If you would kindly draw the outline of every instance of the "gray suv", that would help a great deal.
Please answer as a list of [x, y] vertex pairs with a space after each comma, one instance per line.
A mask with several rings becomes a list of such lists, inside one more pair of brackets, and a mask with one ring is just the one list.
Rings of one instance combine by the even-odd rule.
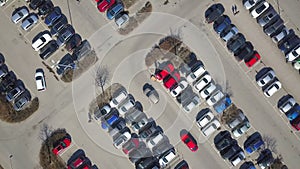
[[279, 17], [275, 17], [277, 18], [273, 20], [268, 27], [264, 28], [264, 31], [268, 36], [273, 37], [276, 33], [281, 31], [285, 26], [284, 27], [283, 20]]
[[267, 25], [270, 21], [278, 16], [277, 12], [272, 8], [269, 9], [271, 10], [269, 10], [264, 14], [263, 15], [263, 16], [258, 19], [257, 22], [258, 22], [260, 26], [265, 27], [263, 26], [267, 26]]

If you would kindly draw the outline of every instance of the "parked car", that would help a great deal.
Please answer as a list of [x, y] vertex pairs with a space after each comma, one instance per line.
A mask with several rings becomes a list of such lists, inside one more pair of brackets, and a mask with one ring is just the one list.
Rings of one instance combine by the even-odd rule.
[[232, 24], [228, 25], [227, 26], [220, 34], [220, 38], [221, 38], [226, 42], [228, 42], [233, 36], [234, 38], [234, 35], [238, 34], [239, 31], [238, 30], [236, 26]]
[[224, 130], [220, 132], [215, 136], [214, 140], [214, 144], [217, 150], [220, 151], [221, 151], [233, 145], [237, 144], [237, 141], [231, 137], [231, 135], [229, 131], [225, 130]]
[[146, 141], [148, 148], [152, 149], [154, 147], [160, 143], [160, 142], [165, 140], [166, 138], [164, 134], [162, 132], [158, 131], [154, 133], [151, 138], [147, 139]]
[[286, 55], [287, 54], [291, 51], [298, 45], [299, 45], [300, 41], [299, 37], [298, 36], [293, 34], [294, 35], [289, 36], [283, 40], [282, 41], [282, 42], [278, 44], [278, 47], [281, 51], [282, 52]]
[[175, 71], [174, 72], [163, 80], [163, 83], [167, 90], [168, 88], [170, 91], [177, 85], [181, 78], [179, 72]]
[[212, 77], [208, 74], [205, 74], [204, 76], [197, 81], [196, 82], [194, 86], [195, 89], [199, 92], [205, 87], [212, 81]]
[[128, 95], [126, 91], [124, 90], [121, 91], [112, 97], [112, 99], [109, 104], [110, 104], [111, 107], [118, 107], [120, 103], [124, 101], [124, 100], [128, 98]]
[[201, 116], [196, 118], [197, 125], [198, 125], [200, 129], [204, 127], [211, 122], [214, 118], [215, 117], [211, 111], [212, 110], [209, 110], [206, 112]]
[[115, 123], [111, 125], [111, 128], [109, 128], [109, 132], [108, 130], [110, 136], [113, 138], [117, 138], [116, 137], [120, 132], [124, 130], [125, 127], [126, 129], [126, 124], [124, 119], [123, 118], [119, 118]]
[[91, 52], [91, 47], [90, 43], [86, 40], [82, 41], [81, 45], [73, 50], [73, 52], [72, 56], [73, 60], [77, 60], [77, 61], [79, 60]]
[[249, 154], [251, 154], [256, 151], [260, 149], [264, 146], [264, 142], [260, 134], [261, 133], [256, 132], [254, 133], [247, 138], [244, 143], [244, 147], [245, 151]]
[[290, 123], [295, 130], [299, 131], [300, 129], [300, 116], [298, 116], [298, 117], [291, 121], [290, 122]]
[[203, 128], [201, 130], [204, 135], [204, 136], [208, 137], [209, 136], [220, 128], [221, 126], [220, 122], [216, 119], [213, 120], [207, 125]]
[[123, 143], [122, 150], [125, 154], [129, 154], [132, 151], [139, 148], [141, 144], [140, 140], [137, 135], [136, 135], [133, 133], [130, 140], [128, 141], [124, 144]]
[[251, 12], [251, 16], [254, 18], [256, 18], [263, 14], [270, 6], [270, 5], [269, 3], [265, 1], [261, 1]]
[[63, 29], [59, 32], [57, 39], [57, 43], [59, 46], [63, 46], [75, 33], [75, 31], [72, 25], [68, 24], [66, 25], [65, 25]]
[[116, 25], [120, 28], [128, 23], [130, 18], [128, 14], [124, 12], [120, 12], [117, 16], [116, 14], [115, 21]]
[[271, 22], [270, 20], [270, 24], [263, 29], [263, 30], [265, 33], [266, 34], [271, 37], [272, 37], [277, 33], [279, 32], [285, 27], [283, 21], [280, 17], [278, 17], [274, 18]]
[[274, 160], [272, 153], [269, 149], [266, 149], [262, 151], [259, 156], [257, 160], [256, 159], [258, 166], [260, 166], [261, 169], [264, 169], [270, 167], [271, 163], [272, 165]]
[[69, 163], [68, 165], [68, 169], [75, 169], [83, 167], [86, 163], [90, 163], [90, 161], [87, 157], [86, 158], [84, 154], [80, 154], [82, 155], [77, 156], [77, 158], [76, 158]]
[[30, 30], [36, 23], [37, 25], [38, 20], [38, 16], [36, 14], [32, 13], [30, 14], [22, 21], [21, 28], [26, 31]]
[[160, 166], [158, 162], [158, 159], [154, 157], [150, 156], [152, 157], [146, 157], [142, 158], [135, 163], [135, 168], [138, 169], [146, 169], [150, 168], [148, 169], [154, 168], [152, 169], [159, 168]]
[[118, 108], [120, 115], [125, 115], [130, 109], [134, 108], [135, 104], [135, 103], [134, 99], [130, 98], [126, 100], [125, 100], [119, 108]]
[[151, 102], [155, 104], [158, 103], [159, 99], [159, 95], [157, 91], [153, 88], [153, 86], [147, 83], [143, 86], [143, 93], [148, 97]]
[[218, 102], [226, 96], [219, 90], [218, 90], [215, 92], [208, 98], [207, 99], [206, 101], [209, 106], [212, 106]]
[[237, 112], [236, 116], [235, 116], [230, 120], [228, 120], [227, 124], [230, 129], [233, 129], [244, 121], [247, 120], [247, 119], [243, 112], [241, 111], [243, 110], [238, 109]]
[[165, 167], [176, 157], [176, 153], [174, 149], [171, 149], [169, 150], [163, 154], [159, 157], [159, 163], [161, 167]]
[[51, 27], [54, 23], [54, 22], [58, 20], [62, 15], [61, 11], [59, 7], [54, 7], [52, 11], [45, 17], [44, 23], [49, 27]]
[[112, 6], [115, 2], [115, 0], [101, 0], [97, 1], [97, 7], [100, 12], [104, 12]]
[[246, 157], [243, 151], [244, 150], [240, 150], [239, 152], [234, 155], [230, 158], [229, 159], [229, 160], [233, 166], [237, 166], [240, 162], [244, 160]]
[[35, 10], [44, 3], [45, 3], [45, 0], [30, 0], [29, 7], [34, 10]]
[[213, 27], [216, 33], [220, 34], [227, 26], [228, 25], [232, 24], [231, 23], [231, 22], [230, 18], [226, 15], [223, 15], [221, 16], [214, 22]]
[[188, 113], [195, 107], [200, 103], [200, 99], [198, 95], [194, 95], [194, 96], [182, 103], [183, 109], [184, 111]]
[[64, 29], [64, 26], [68, 24], [68, 21], [65, 15], [62, 14], [62, 16], [54, 22], [52, 28], [51, 26], [50, 32], [52, 36], [56, 36], [63, 27]]
[[174, 87], [173, 88], [171, 91], [171, 93], [170, 91], [172, 97], [176, 97], [188, 87], [188, 82], [186, 80], [182, 80]]
[[32, 44], [32, 48], [36, 51], [38, 51], [43, 47], [49, 42], [53, 39], [52, 38], [51, 35], [47, 32], [43, 32], [45, 33], [40, 34], [33, 39]]
[[244, 47], [246, 40], [246, 39], [243, 34], [239, 33], [237, 34], [230, 39], [227, 43], [227, 49], [234, 54], [238, 53], [239, 49], [243, 47]]
[[243, 122], [237, 126], [237, 127], [232, 130], [232, 132], [235, 137], [239, 137], [249, 130], [251, 126], [248, 120], [244, 120], [244, 122]]
[[14, 100], [24, 92], [25, 92], [25, 88], [23, 86], [19, 85], [20, 86], [17, 86], [13, 89], [9, 91], [6, 95], [6, 100], [10, 102]]
[[300, 107], [298, 104], [291, 109], [291, 110], [284, 114], [287, 116], [287, 117], [289, 121], [293, 121], [295, 119], [299, 116], [300, 116]]
[[285, 27], [279, 32], [274, 34], [274, 36], [272, 38], [273, 42], [278, 44], [279, 43], [286, 37], [289, 35], [294, 33], [293, 29], [289, 29]]
[[299, 44], [295, 47], [288, 53], [287, 53], [285, 57], [288, 62], [292, 62], [299, 58], [300, 54], [300, 41]]
[[247, 66], [247, 67], [251, 67], [261, 59], [261, 57], [259, 53], [255, 51], [253, 54], [254, 55], [250, 55], [245, 58], [244, 57], [244, 61]]
[[280, 90], [282, 85], [281, 84], [278, 80], [276, 81], [275, 81], [268, 86], [264, 91], [264, 93], [266, 97], [270, 97], [278, 91]]
[[68, 147], [69, 147], [71, 143], [71, 139], [66, 137], [64, 138], [62, 138], [64, 139], [60, 141], [52, 150], [52, 152], [56, 155], [57, 155], [67, 148]]
[[214, 4], [209, 7], [205, 12], [205, 16], [206, 22], [211, 23], [218, 19], [222, 14], [223, 16], [223, 14], [225, 10], [222, 4], [218, 3], [216, 4]]
[[248, 10], [249, 10], [253, 7], [259, 2], [262, 0], [244, 0], [243, 3], [244, 7]]
[[127, 128], [122, 129], [122, 132], [121, 130], [118, 136], [114, 136], [116, 137], [113, 139], [113, 144], [115, 148], [120, 149], [121, 149], [123, 145], [131, 139], [131, 134], [129, 128], [125, 127]]
[[82, 40], [80, 35], [76, 33], [76, 34], [73, 35], [66, 43], [65, 49], [66, 47], [67, 51], [71, 52], [77, 47], [81, 44]]
[[240, 152], [242, 150], [241, 147], [240, 148], [238, 144], [234, 144], [230, 146], [229, 146], [226, 148], [220, 151], [220, 156], [221, 154], [222, 158], [226, 160], [231, 158], [232, 157], [236, 154]]
[[107, 131], [109, 130], [109, 126], [110, 128], [114, 123], [118, 121], [119, 117], [118, 114], [111, 112], [102, 119], [101, 120], [101, 125], [102, 129], [106, 130]]
[[40, 58], [44, 60], [48, 58], [56, 51], [57, 51], [57, 50], [59, 46], [57, 44], [55, 40], [52, 40], [48, 42], [45, 46], [40, 49], [39, 56], [42, 57]]
[[21, 20], [25, 18], [29, 15], [29, 11], [28, 11], [27, 7], [23, 6], [21, 7], [16, 9], [13, 13], [11, 18], [12, 22], [16, 24], [20, 22]]
[[256, 169], [254, 164], [252, 163], [254, 162], [248, 161], [246, 162], [244, 162], [240, 167], [240, 169]]
[[257, 19], [257, 23], [262, 27], [268, 26], [270, 22], [270, 24], [274, 23], [271, 21], [277, 18], [275, 17], [279, 17], [280, 18], [277, 13], [273, 8], [269, 8], [269, 10], [260, 17]]
[[67, 54], [63, 56], [60, 60], [58, 64], [56, 64], [56, 72], [59, 76], [60, 75], [64, 74], [67, 70], [74, 69], [76, 68], [76, 63], [75, 65], [74, 61], [69, 53], [67, 53]]
[[99, 119], [109, 113], [112, 109], [109, 104], [105, 104], [105, 105], [102, 106], [104, 107], [99, 108], [94, 112], [94, 116], [95, 120], [101, 120]]
[[200, 96], [205, 99], [209, 97], [216, 89], [216, 87], [212, 82], [207, 86], [200, 92]]
[[111, 20], [115, 18], [115, 15], [116, 17], [119, 13], [123, 12], [124, 8], [123, 4], [121, 3], [116, 3], [110, 7], [107, 11], [106, 14], [108, 19]]
[[171, 145], [169, 141], [166, 139], [166, 140], [157, 145], [158, 146], [153, 147], [152, 151], [152, 155], [158, 158], [163, 154], [169, 150], [172, 149], [174, 149], [173, 145]]
[[160, 127], [156, 126], [155, 123], [148, 123], [151, 124], [146, 126], [148, 127], [144, 127], [143, 130], [141, 130], [140, 129], [139, 134], [142, 139], [146, 139], [151, 137], [154, 133], [160, 130]]
[[192, 135], [189, 133], [185, 133], [187, 134], [183, 134], [181, 137], [182, 142], [186, 144], [189, 149], [193, 152], [194, 152], [198, 150], [198, 147], [196, 142]]
[[8, 73], [8, 70], [7, 69], [2, 66], [4, 65], [0, 66], [0, 79], [5, 77]]
[[161, 69], [157, 69], [155, 73], [156, 80], [161, 81], [163, 80], [172, 73], [173, 73], [175, 69], [173, 64], [172, 63], [168, 63]]
[[247, 41], [246, 41], [244, 45], [235, 53], [234, 52], [235, 59], [239, 62], [243, 60], [245, 59], [243, 58], [248, 58], [248, 57], [253, 55], [254, 53], [254, 48], [251, 42]]
[[286, 113], [294, 107], [296, 103], [295, 99], [290, 95], [285, 95], [287, 96], [284, 96], [279, 100], [277, 105], [278, 105], [279, 110], [283, 113]]
[[177, 164], [174, 168], [175, 169], [189, 169], [188, 163], [184, 160], [183, 160]]
[[186, 78], [189, 83], [193, 83], [195, 81], [202, 75], [206, 72], [206, 71], [203, 65], [199, 63], [200, 64], [196, 64], [191, 67], [191, 71], [187, 76]]
[[131, 111], [125, 114], [125, 120], [127, 124], [131, 125], [133, 123], [138, 121], [143, 118], [147, 117], [145, 113], [139, 110], [134, 108], [133, 111]]
[[133, 122], [131, 125], [132, 130], [136, 132], [140, 132], [146, 125], [149, 125], [149, 123], [153, 123], [154, 122], [146, 117], [142, 117], [144, 118], [138, 119], [138, 120]]
[[45, 91], [46, 89], [46, 85], [44, 73], [42, 69], [37, 69], [35, 75], [37, 90], [40, 91]]
[[6, 0], [0, 0], [0, 6], [4, 6], [6, 4]]
[[147, 157], [151, 157], [152, 155], [151, 151], [148, 148], [144, 147], [140, 147], [138, 148], [133, 150], [129, 152], [128, 156], [130, 161], [134, 164], [138, 162], [143, 158]]
[[38, 15], [43, 16], [47, 15], [49, 13], [53, 10], [54, 6], [52, 2], [50, 1], [52, 0], [46, 0], [44, 4], [41, 5], [38, 9]]
[[260, 77], [257, 81], [258, 86], [263, 87], [270, 82], [274, 80], [276, 76], [275, 72], [271, 69], [272, 70], [269, 70]]
[[15, 99], [14, 104], [13, 106], [14, 110], [19, 111], [23, 109], [25, 105], [30, 102], [30, 100], [29, 96], [25, 95], [21, 95], [21, 96]]

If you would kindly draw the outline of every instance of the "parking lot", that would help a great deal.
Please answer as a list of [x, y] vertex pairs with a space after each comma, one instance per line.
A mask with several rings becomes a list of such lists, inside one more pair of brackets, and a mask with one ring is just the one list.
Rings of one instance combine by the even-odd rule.
[[[298, 161], [294, 157], [298, 157], [300, 132], [294, 132], [287, 119], [277, 108], [277, 100], [288, 93], [293, 95], [296, 101], [300, 101], [299, 90], [299, 75], [292, 66], [285, 63], [284, 57], [273, 42], [265, 35], [260, 27], [243, 7], [240, 1], [218, 1], [225, 6], [225, 13], [230, 17], [232, 21], [261, 54], [263, 60], [249, 69], [244, 62], [237, 62], [227, 50], [225, 44], [213, 30], [212, 25], [204, 22], [204, 12], [212, 2], [208, 1], [199, 2], [171, 1], [166, 6], [161, 2], [154, 2], [154, 11], [163, 13], [154, 13], [135, 30], [127, 36], [122, 36], [117, 32], [114, 23], [105, 19], [105, 16], [98, 12], [93, 1], [82, 1], [78, 4], [74, 1], [61, 1], [53, 0], [54, 4], [59, 6], [82, 38], [89, 40], [99, 59], [95, 65], [107, 65], [111, 75], [111, 83], [120, 83], [143, 105], [143, 109], [147, 116], [154, 118], [162, 128], [180, 155], [180, 159], [185, 159], [189, 164], [190, 168], [232, 168], [231, 164], [220, 156], [213, 143], [213, 139], [217, 132], [207, 138], [204, 137], [195, 122], [196, 115], [201, 109], [209, 107], [204, 102], [189, 113], [184, 112], [161, 84], [150, 80], [150, 75], [145, 64], [145, 56], [154, 44], [164, 36], [170, 34], [170, 28], [181, 30], [184, 41], [204, 64], [215, 81], [221, 86], [223, 91], [231, 94], [231, 99], [247, 116], [251, 124], [251, 128], [246, 134], [238, 138], [239, 145], [242, 147], [246, 137], [256, 131], [275, 138], [278, 151], [289, 168], [298, 168]], [[25, 5], [23, 1], [9, 1], [0, 10], [3, 16], [0, 21], [4, 28], [0, 34], [0, 51], [5, 55], [6, 63], [24, 82], [32, 94], [40, 98], [40, 109], [26, 121], [19, 124], [10, 125], [1, 122], [1, 164], [6, 168], [10, 167], [9, 155], [14, 154], [11, 160], [13, 168], [38, 168], [38, 154], [41, 142], [38, 138], [41, 124], [46, 123], [54, 128], [66, 128], [75, 142], [67, 151], [62, 154], [62, 159], [67, 160], [71, 153], [78, 148], [82, 148], [93, 162], [100, 168], [134, 168], [123, 152], [114, 148], [108, 134], [94, 121], [90, 123], [87, 115], [89, 104], [101, 91], [94, 85], [95, 67], [91, 68], [70, 85], [56, 80], [53, 75], [46, 69], [37, 53], [31, 48], [31, 41], [34, 35], [48, 28], [42, 23], [38, 23], [31, 31], [26, 32], [10, 21], [11, 14], [15, 7]], [[267, 99], [255, 80], [256, 73], [265, 66], [272, 67], [283, 86], [281, 90], [271, 97]], [[188, 130], [197, 140], [199, 149], [196, 153], [192, 152], [181, 142], [179, 132], [183, 129]], [[37, 92], [34, 77], [35, 68], [44, 68], [48, 87], [46, 92], [41, 93]], [[143, 94], [142, 87], [146, 83], [151, 83], [161, 96], [158, 104], [151, 104]], [[297, 27], [300, 22], [296, 22], [295, 14], [289, 10], [285, 10], [280, 13], [287, 25], [293, 28]], [[56, 61], [66, 53], [61, 47], [46, 63], [51, 65], [51, 59]], [[239, 11], [238, 15], [233, 16], [230, 10], [232, 3], [237, 3]], [[286, 4], [281, 4], [284, 9], [292, 9], [296, 7]], [[255, 159], [258, 154], [247, 156], [247, 161]], [[23, 158], [30, 153], [32, 158]], [[220, 130], [229, 129], [223, 125]], [[113, 159], [118, 159], [117, 163], [113, 163]], [[19, 142], [22, 137], [23, 144]], [[275, 2], [269, 1], [275, 6]], [[299, 31], [295, 32], [299, 35]]]

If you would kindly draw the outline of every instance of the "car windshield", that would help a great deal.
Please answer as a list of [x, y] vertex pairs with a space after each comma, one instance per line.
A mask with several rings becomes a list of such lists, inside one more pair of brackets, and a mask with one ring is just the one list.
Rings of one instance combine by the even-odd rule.
[[184, 141], [184, 143], [188, 143], [192, 140], [190, 138], [186, 138]]

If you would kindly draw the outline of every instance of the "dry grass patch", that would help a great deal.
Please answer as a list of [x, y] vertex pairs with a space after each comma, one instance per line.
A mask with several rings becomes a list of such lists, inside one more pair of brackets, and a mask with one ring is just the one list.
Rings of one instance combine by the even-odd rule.
[[97, 62], [98, 58], [95, 51], [93, 49], [90, 53], [85, 56], [80, 60], [78, 62], [76, 65], [78, 67], [74, 70], [70, 69], [66, 70], [66, 72], [61, 76], [61, 80], [67, 83], [71, 82], [77, 78], [83, 73], [87, 70], [93, 65]]
[[123, 4], [124, 4], [125, 8], [129, 9], [132, 5], [136, 3], [138, 0], [122, 0]]
[[11, 103], [7, 102], [4, 95], [0, 95], [0, 119], [6, 122], [12, 123], [16, 123], [24, 121], [26, 119], [34, 113], [39, 107], [39, 101], [37, 97], [36, 97], [29, 103], [30, 105], [24, 109], [20, 111], [15, 111]]
[[39, 156], [40, 160], [40, 165], [41, 165], [43, 169], [63, 169], [67, 168], [65, 162], [58, 156], [54, 155], [54, 153], [52, 153], [53, 145], [55, 143], [59, 140], [67, 136], [68, 135], [65, 129], [58, 129], [54, 131], [53, 131], [50, 136], [43, 142], [41, 147]]
[[238, 116], [238, 111], [239, 113], [237, 106], [236, 108], [235, 104], [231, 104], [231, 106], [230, 106], [225, 110], [224, 111], [221, 117], [221, 122], [224, 124], [226, 124], [234, 119]]

